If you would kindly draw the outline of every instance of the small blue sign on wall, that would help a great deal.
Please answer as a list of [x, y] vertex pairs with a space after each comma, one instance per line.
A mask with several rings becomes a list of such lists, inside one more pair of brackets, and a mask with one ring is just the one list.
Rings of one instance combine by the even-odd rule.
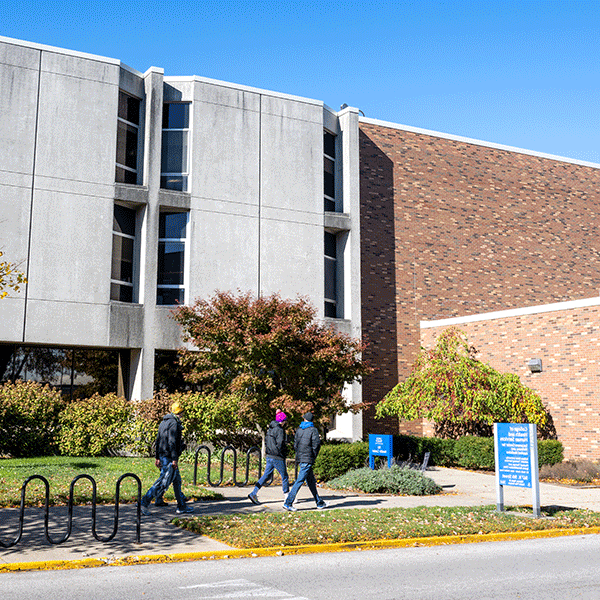
[[370, 468], [374, 469], [375, 456], [383, 456], [387, 457], [388, 467], [391, 467], [393, 459], [393, 436], [391, 435], [369, 434], [369, 460]]

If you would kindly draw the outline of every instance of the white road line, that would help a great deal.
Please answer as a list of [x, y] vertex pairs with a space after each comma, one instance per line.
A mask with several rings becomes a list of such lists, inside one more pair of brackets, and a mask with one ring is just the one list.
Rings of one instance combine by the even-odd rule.
[[198, 600], [208, 599], [249, 598], [284, 598], [288, 600], [309, 600], [308, 598], [295, 596], [284, 591], [254, 583], [248, 580], [241, 579], [235, 580], [227, 580], [221, 582], [198, 584], [187, 586], [180, 586], [180, 589], [197, 589], [210, 595], [203, 595], [195, 597]]

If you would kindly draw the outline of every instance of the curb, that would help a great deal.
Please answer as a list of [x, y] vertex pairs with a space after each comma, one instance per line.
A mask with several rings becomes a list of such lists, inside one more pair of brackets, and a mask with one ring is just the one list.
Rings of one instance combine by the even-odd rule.
[[66, 560], [56, 560], [0, 564], [0, 573], [12, 572], [77, 569], [113, 566], [127, 566], [149, 564], [158, 564], [239, 558], [251, 558], [271, 556], [286, 556], [316, 553], [370, 550], [394, 548], [421, 547], [458, 544], [545, 538], [592, 534], [600, 534], [600, 527], [538, 530], [484, 534], [473, 534], [390, 540], [381, 540], [324, 544], [316, 545], [280, 546], [264, 548], [223, 550], [219, 551], [152, 555], [134, 555], [118, 558], [109, 558]]

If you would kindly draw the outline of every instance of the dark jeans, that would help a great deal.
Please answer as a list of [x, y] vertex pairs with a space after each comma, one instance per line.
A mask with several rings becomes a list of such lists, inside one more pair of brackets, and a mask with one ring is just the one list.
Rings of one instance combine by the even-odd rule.
[[282, 488], [284, 493], [287, 494], [289, 490], [289, 478], [286, 467], [285, 460], [276, 458], [268, 457], [267, 455], [266, 462], [266, 467], [262, 475], [258, 481], [252, 493], [256, 494], [258, 491], [265, 483], [275, 469], [279, 472], [282, 480]]
[[292, 487], [288, 496], [285, 502], [286, 505], [290, 506], [292, 505], [299, 490], [305, 480], [318, 506], [324, 505], [324, 502], [317, 492], [316, 480], [313, 471], [313, 464], [309, 463], [299, 463], [299, 467], [298, 476]]
[[160, 457], [161, 465], [161, 470], [158, 478], [144, 496], [141, 501], [144, 506], [148, 506], [153, 498], [162, 497], [168, 486], [172, 483], [178, 509], [183, 509], [186, 505], [185, 500], [181, 491], [181, 485], [182, 483], [180, 473], [178, 468], [174, 470], [172, 478], [168, 476], [170, 467], [173, 470], [172, 463], [165, 457]]

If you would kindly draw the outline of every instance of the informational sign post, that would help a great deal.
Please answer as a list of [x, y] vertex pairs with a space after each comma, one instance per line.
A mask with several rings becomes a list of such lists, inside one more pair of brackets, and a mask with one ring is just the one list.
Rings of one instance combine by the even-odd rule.
[[374, 470], [375, 456], [387, 457], [388, 467], [392, 467], [393, 457], [393, 436], [389, 435], [369, 434], [369, 460], [370, 468]]
[[539, 486], [539, 477], [538, 454], [536, 424], [494, 423], [494, 432], [495, 462], [497, 501], [497, 511], [504, 511], [504, 486], [531, 488], [532, 494], [533, 516], [541, 517]]

